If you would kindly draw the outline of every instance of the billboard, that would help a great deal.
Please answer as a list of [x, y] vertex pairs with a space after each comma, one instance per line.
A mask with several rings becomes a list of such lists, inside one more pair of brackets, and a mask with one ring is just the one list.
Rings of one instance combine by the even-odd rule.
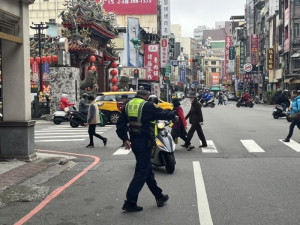
[[216, 72], [212, 73], [210, 75], [211, 80], [210, 78], [210, 84], [213, 85], [218, 85], [220, 82], [220, 74]]
[[112, 12], [118, 15], [156, 15], [157, 13], [157, 0], [96, 0], [97, 2], [101, 1], [105, 4], [103, 6], [106, 12]]
[[253, 34], [255, 35], [251, 35], [251, 64], [253, 65], [257, 65], [259, 60], [259, 35]]
[[154, 81], [158, 81], [159, 79], [159, 45], [157, 44], [146, 44], [145, 47], [145, 52], [144, 59], [146, 70], [146, 80]]

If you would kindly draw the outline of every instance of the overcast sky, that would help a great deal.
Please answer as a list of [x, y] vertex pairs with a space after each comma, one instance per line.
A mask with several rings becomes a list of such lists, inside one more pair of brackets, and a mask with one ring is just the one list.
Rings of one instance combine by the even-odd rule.
[[212, 28], [215, 26], [215, 21], [228, 21], [232, 15], [244, 15], [244, 7], [247, 0], [171, 0], [171, 24], [181, 24], [183, 37], [193, 37], [193, 30], [199, 25], [206, 25]]

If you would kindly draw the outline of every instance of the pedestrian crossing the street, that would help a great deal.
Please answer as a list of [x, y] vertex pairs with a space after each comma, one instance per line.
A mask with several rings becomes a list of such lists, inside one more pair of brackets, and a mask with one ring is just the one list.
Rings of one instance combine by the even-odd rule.
[[[47, 128], [45, 128], [41, 130], [35, 131], [35, 143], [56, 142], [68, 142], [83, 141], [89, 138], [88, 131], [88, 127], [83, 127], [73, 128], [69, 126], [71, 125], [57, 125], [55, 126], [51, 126]], [[114, 126], [115, 125], [107, 125], [104, 127], [98, 127], [96, 128], [96, 132], [100, 134], [103, 134]]]

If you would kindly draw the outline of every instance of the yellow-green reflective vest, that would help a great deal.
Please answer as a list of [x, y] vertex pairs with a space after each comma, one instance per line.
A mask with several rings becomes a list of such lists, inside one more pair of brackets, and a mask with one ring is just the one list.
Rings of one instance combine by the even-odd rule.
[[145, 100], [138, 98], [134, 98], [134, 99], [130, 101], [130, 102], [126, 104], [126, 108], [125, 109], [126, 113], [129, 118], [137, 118], [137, 122], [140, 122], [142, 117], [142, 111], [143, 107], [146, 102]]

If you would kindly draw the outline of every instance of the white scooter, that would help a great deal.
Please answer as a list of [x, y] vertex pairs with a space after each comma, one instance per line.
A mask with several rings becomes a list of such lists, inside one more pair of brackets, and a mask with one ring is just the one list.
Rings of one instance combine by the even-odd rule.
[[63, 122], [69, 122], [70, 120], [70, 113], [71, 109], [73, 110], [77, 110], [75, 109], [77, 108], [73, 107], [70, 109], [65, 111], [61, 110], [54, 112], [53, 116], [53, 120], [54, 124], [58, 125]]
[[151, 160], [152, 164], [158, 167], [165, 166], [167, 173], [171, 174], [174, 172], [176, 163], [174, 154], [175, 148], [175, 144], [172, 137], [170, 133], [165, 127], [169, 125], [170, 123], [166, 121], [158, 121], [157, 125], [158, 129], [158, 134], [155, 141], [155, 145], [152, 150], [152, 156]]

